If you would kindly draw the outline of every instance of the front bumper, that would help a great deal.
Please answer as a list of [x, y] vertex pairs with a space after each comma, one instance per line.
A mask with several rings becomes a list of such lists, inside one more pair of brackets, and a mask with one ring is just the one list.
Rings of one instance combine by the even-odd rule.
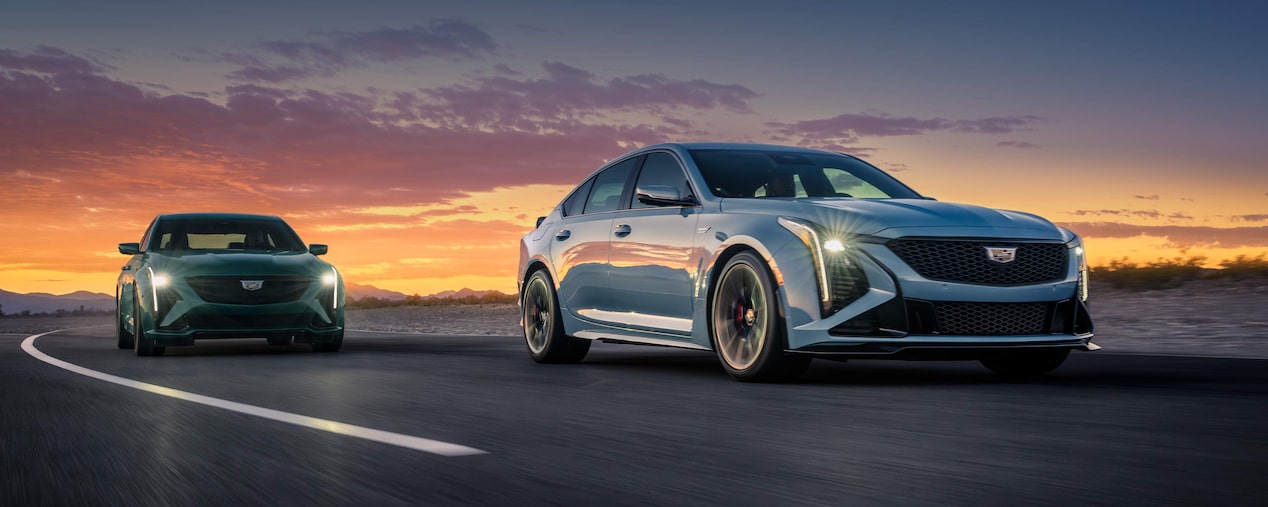
[[181, 300], [174, 303], [169, 310], [159, 315], [157, 323], [150, 323], [147, 335], [155, 339], [158, 345], [191, 345], [198, 339], [241, 338], [259, 338], [282, 339], [299, 343], [321, 343], [337, 340], [344, 330], [343, 310], [324, 307], [314, 298], [286, 303], [248, 305], [221, 304]]
[[973, 359], [991, 351], [1010, 349], [1053, 348], [1096, 350], [1100, 348], [1091, 342], [1094, 328], [1086, 304], [1079, 299], [1080, 274], [1075, 262], [1068, 263], [1065, 276], [1053, 281], [1028, 285], [1000, 286], [930, 280], [918, 274], [882, 244], [859, 244], [850, 257], [859, 277], [867, 280], [855, 300], [826, 316], [819, 315], [817, 292], [800, 289], [812, 286], [811, 273], [787, 272], [779, 294], [787, 321], [788, 353], [846, 357], [872, 357], [902, 359]]

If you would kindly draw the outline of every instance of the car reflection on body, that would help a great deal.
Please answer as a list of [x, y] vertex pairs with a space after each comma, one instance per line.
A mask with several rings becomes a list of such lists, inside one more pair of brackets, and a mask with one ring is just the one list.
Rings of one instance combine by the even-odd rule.
[[344, 332], [344, 294], [342, 278], [333, 266], [315, 257], [327, 253], [327, 245], [304, 245], [292, 228], [277, 216], [217, 213], [159, 214], [147, 228], [140, 243], [119, 243], [120, 253], [132, 256], [118, 278], [116, 293], [117, 307], [117, 340], [119, 348], [134, 348], [140, 356], [163, 355], [166, 346], [192, 345], [197, 338], [266, 338], [270, 344], [309, 343], [316, 352], [333, 352], [341, 348]]
[[582, 361], [593, 340], [674, 346], [715, 351], [726, 371], [739, 380], [780, 380], [802, 374], [812, 358], [976, 359], [995, 373], [1008, 376], [1038, 375], [1059, 367], [1072, 350], [1095, 350], [1087, 304], [1087, 271], [1080, 237], [1032, 214], [936, 201], [926, 198], [880, 170], [852, 156], [825, 151], [769, 145], [692, 143], [655, 145], [630, 152], [603, 166], [582, 182], [522, 240], [518, 274], [523, 327], [529, 353], [538, 362]]

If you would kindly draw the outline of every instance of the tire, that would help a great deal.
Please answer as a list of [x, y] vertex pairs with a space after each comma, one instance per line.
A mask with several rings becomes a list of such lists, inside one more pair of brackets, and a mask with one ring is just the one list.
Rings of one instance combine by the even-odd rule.
[[134, 298], [135, 305], [134, 320], [134, 340], [136, 356], [162, 356], [165, 352], [165, 347], [156, 344], [154, 339], [147, 336], [144, 327], [139, 298]]
[[117, 296], [116, 303], [116, 331], [117, 345], [119, 349], [130, 349], [134, 348], [134, 335], [128, 331], [124, 325], [120, 302]]
[[576, 363], [584, 359], [591, 345], [591, 340], [575, 338], [565, 334], [559, 309], [558, 297], [549, 276], [545, 270], [538, 270], [529, 277], [522, 294], [521, 304], [525, 342], [531, 357], [539, 363]]
[[779, 315], [772, 276], [762, 260], [752, 252], [742, 252], [731, 258], [725, 266], [710, 292], [709, 307], [710, 325], [709, 330], [714, 349], [725, 370], [737, 380], [759, 382], [791, 380], [803, 374], [810, 364], [811, 358], [806, 356], [789, 355], [785, 353], [786, 341], [783, 319]]
[[1039, 376], [1054, 370], [1064, 362], [1070, 353], [1070, 349], [1033, 349], [1029, 350], [1022, 350], [1000, 351], [982, 358], [980, 362], [988, 369], [997, 375], [1005, 377], [1016, 378]]
[[327, 342], [311, 343], [310, 346], [314, 352], [335, 352], [341, 349], [344, 335], [344, 331], [340, 331], [335, 337], [335, 339]]

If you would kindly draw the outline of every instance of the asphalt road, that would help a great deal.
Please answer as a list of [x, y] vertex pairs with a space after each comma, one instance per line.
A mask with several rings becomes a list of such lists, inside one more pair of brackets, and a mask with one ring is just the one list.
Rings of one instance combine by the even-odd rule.
[[534, 505], [705, 505], [899, 504], [906, 505], [1265, 505], [1268, 495], [1268, 361], [1075, 353], [1062, 369], [1042, 380], [1008, 383], [971, 362], [817, 361], [802, 382], [777, 385], [742, 384], [728, 379], [710, 353], [598, 343], [580, 365], [537, 365], [512, 338], [350, 333], [341, 353], [317, 354], [302, 346], [270, 347], [261, 340], [210, 342], [145, 359], [116, 348], [105, 327], [53, 334], [35, 340], [34, 346], [50, 356], [94, 371], [232, 402], [474, 448], [485, 454], [449, 456], [277, 421], [104, 382], [39, 361], [20, 348], [24, 335], [0, 335], [0, 505]]

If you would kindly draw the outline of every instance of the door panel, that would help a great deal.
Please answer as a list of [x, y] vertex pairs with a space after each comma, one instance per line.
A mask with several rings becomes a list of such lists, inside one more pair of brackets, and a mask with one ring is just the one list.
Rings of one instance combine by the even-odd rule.
[[[692, 304], [692, 289], [698, 267], [698, 256], [693, 251], [700, 208], [693, 206], [660, 206], [641, 202], [633, 195], [630, 204], [631, 209], [617, 213], [611, 229], [610, 282], [614, 304], [624, 312], [611, 316], [626, 325], [679, 334], [689, 334], [691, 330]], [[681, 199], [693, 199], [694, 193], [677, 158], [668, 152], [649, 153], [637, 176], [635, 188], [673, 188]]]
[[[692, 314], [692, 293], [699, 257], [693, 250], [700, 208], [666, 207], [626, 211], [613, 221], [610, 260], [610, 282], [614, 304], [632, 317], [623, 323], [643, 327], [654, 327], [666, 332], [689, 333]], [[620, 236], [615, 233], [622, 226], [628, 227], [628, 234]]]
[[560, 306], [573, 315], [580, 315], [589, 310], [610, 310], [612, 306], [609, 275], [609, 246], [612, 222], [617, 210], [626, 207], [621, 200], [628, 192], [629, 181], [642, 160], [641, 156], [619, 162], [601, 171], [594, 178], [579, 215], [565, 217], [550, 233], [550, 256], [558, 278]]
[[608, 284], [609, 234], [613, 216], [609, 213], [595, 215], [582, 215], [561, 220], [549, 234], [551, 260], [556, 269], [559, 301], [562, 309], [576, 315], [580, 310], [606, 308], [612, 306]]

